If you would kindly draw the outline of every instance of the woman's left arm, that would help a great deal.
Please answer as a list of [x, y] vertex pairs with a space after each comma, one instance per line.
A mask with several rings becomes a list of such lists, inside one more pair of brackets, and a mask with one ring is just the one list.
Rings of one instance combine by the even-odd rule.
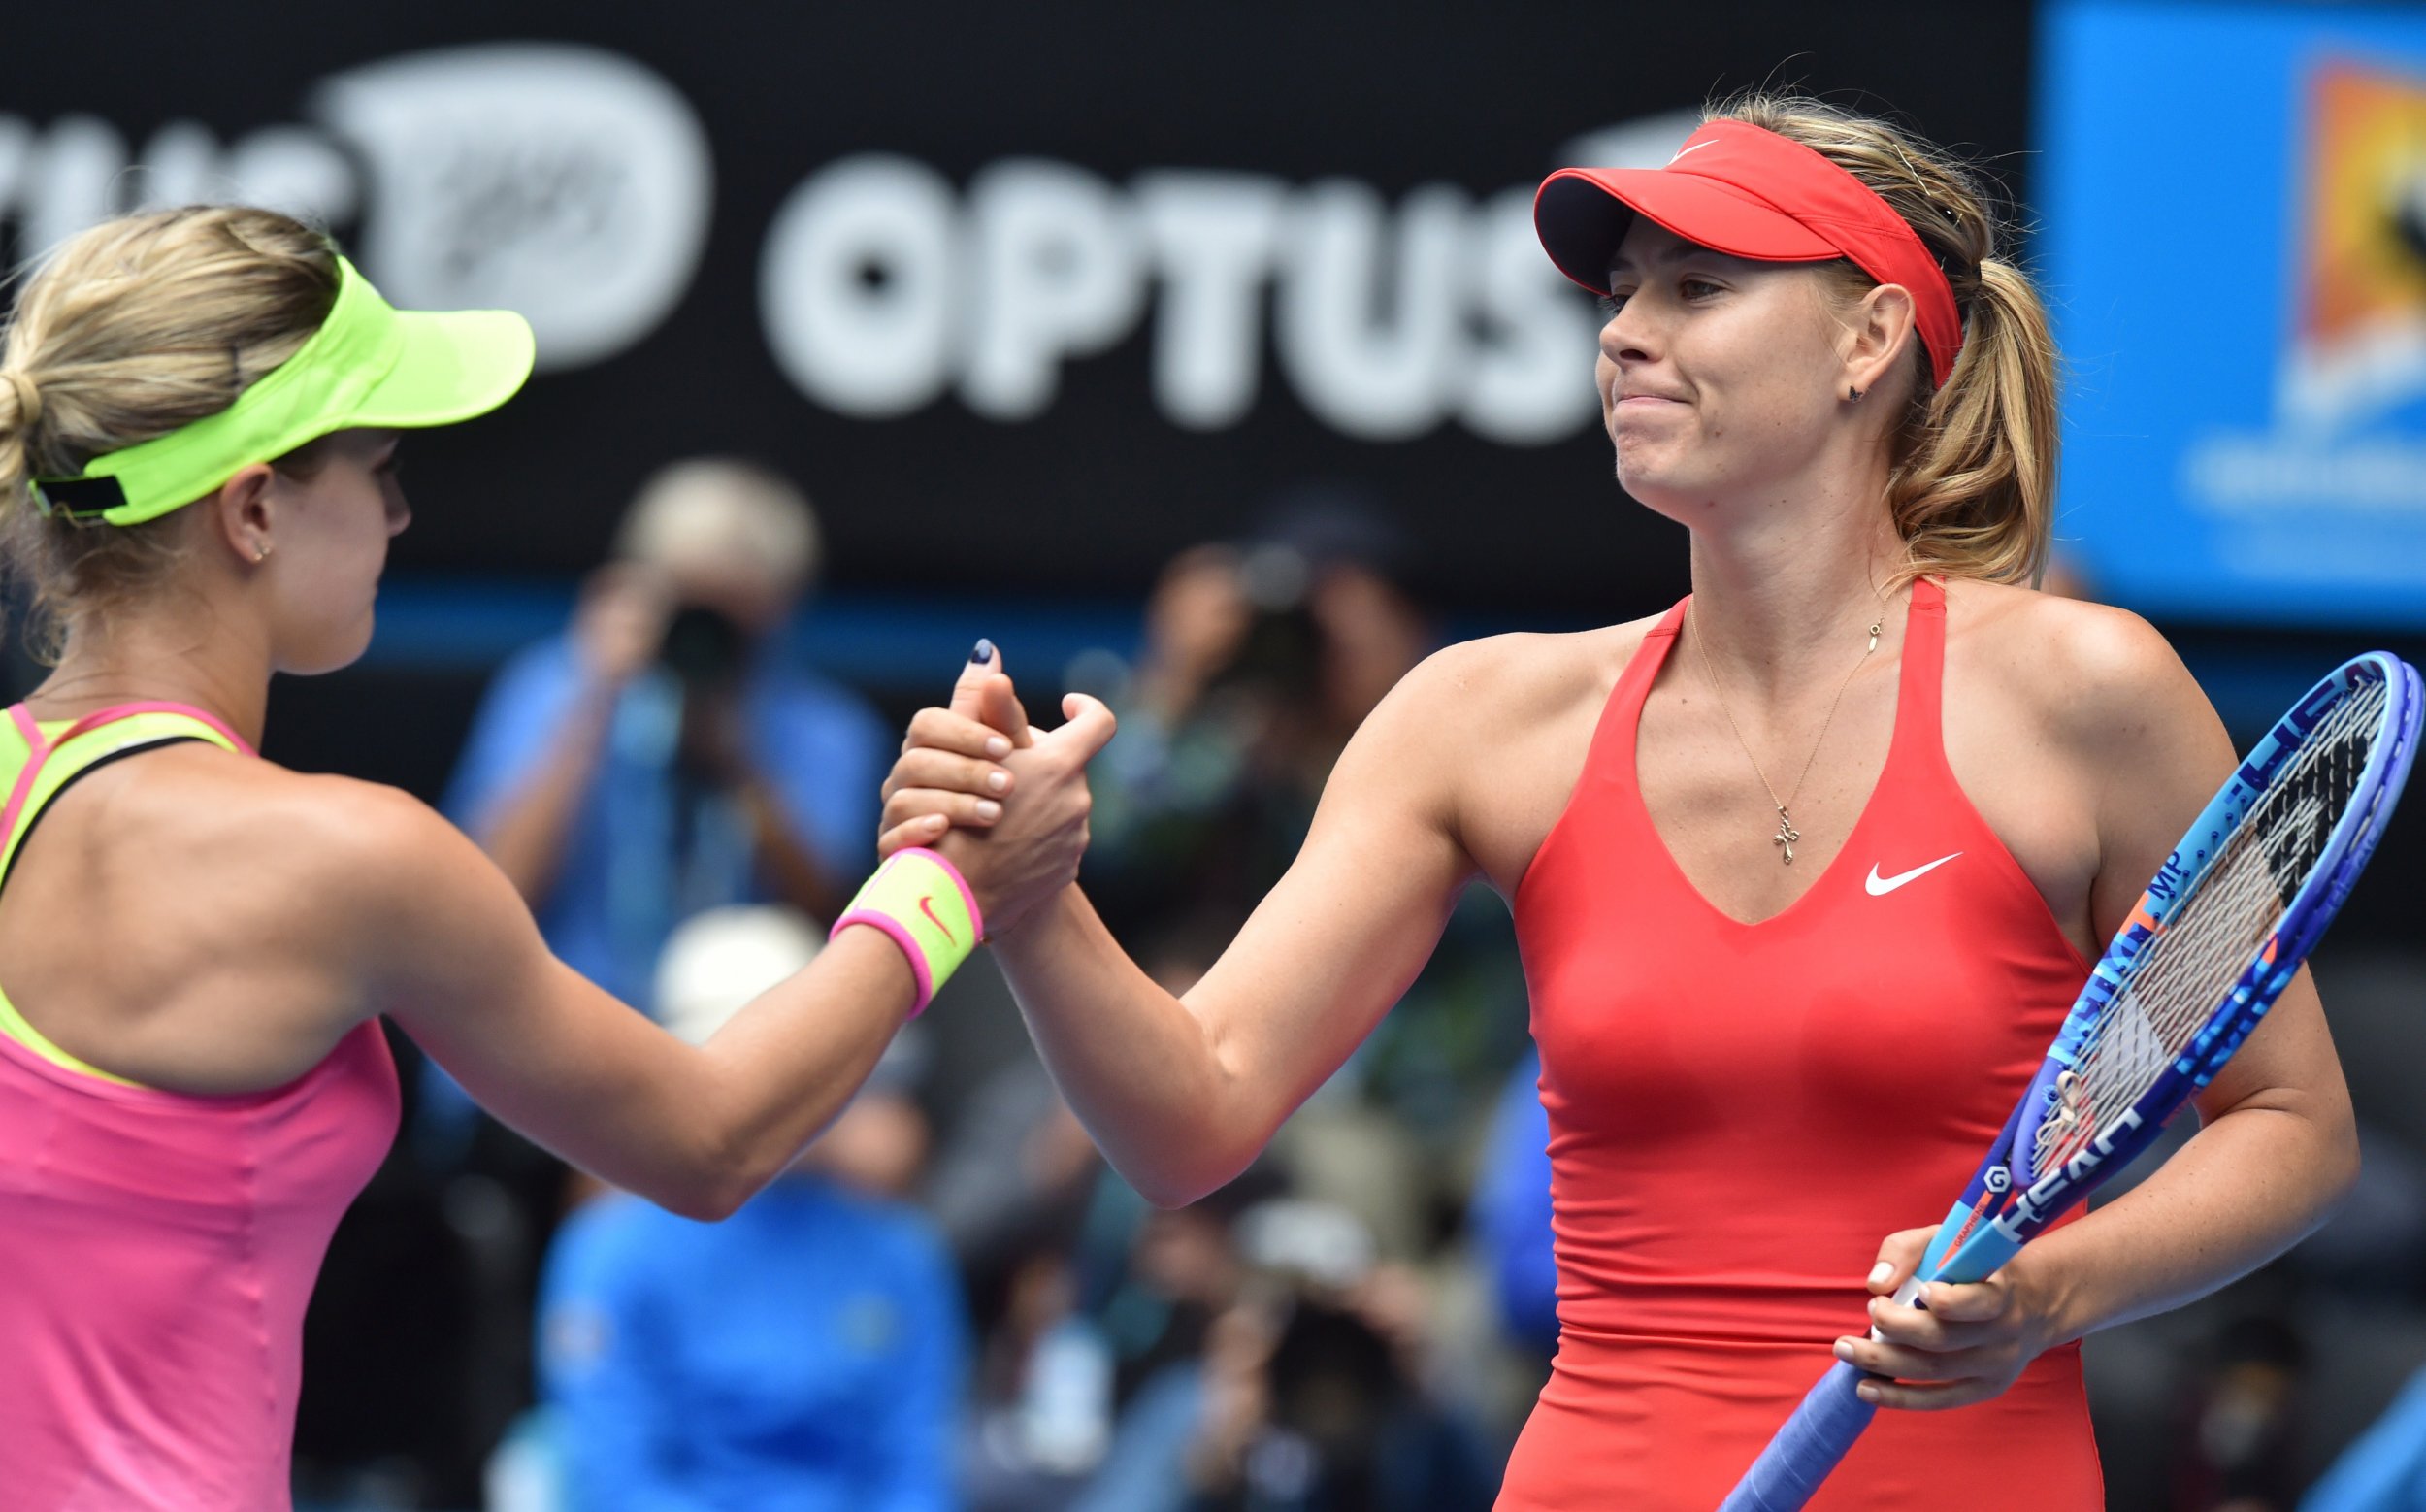
[[[1887, 1298], [1917, 1266], [1932, 1229], [1909, 1230], [1889, 1237], [1870, 1280], [1872, 1317], [1882, 1339], [1840, 1340], [1838, 1356], [1898, 1380], [1864, 1383], [1863, 1396], [1886, 1405], [1915, 1408], [1953, 1407], [2001, 1394], [2035, 1355], [2100, 1329], [2167, 1310], [2212, 1292], [2278, 1256], [2323, 1223], [2356, 1177], [2359, 1155], [2348, 1094], [2311, 977], [2304, 966], [2246, 1042], [2196, 1101], [2199, 1132], [2129, 1193], [2031, 1243], [1984, 1283], [1926, 1287], [1923, 1308], [1898, 1306]], [[2111, 938], [2162, 863], [2238, 762], [2228, 736], [2203, 693], [2161, 637], [2138, 618], [2111, 610], [2086, 610], [2064, 659], [2072, 703], [2050, 728], [2090, 779], [2099, 858], [2089, 900], [2093, 938]]]

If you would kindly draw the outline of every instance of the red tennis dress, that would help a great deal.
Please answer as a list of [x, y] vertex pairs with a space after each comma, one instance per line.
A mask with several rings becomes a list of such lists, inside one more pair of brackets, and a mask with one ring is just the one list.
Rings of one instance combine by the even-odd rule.
[[[1510, 1460], [1500, 1512], [1711, 1512], [1831, 1361], [1832, 1340], [1865, 1329], [1863, 1281], [1885, 1234], [1941, 1219], [2020, 1095], [2089, 971], [2029, 879], [1954, 782], [1940, 739], [1945, 596], [1925, 579], [1912, 589], [1891, 753], [1843, 850], [1804, 895], [1776, 917], [1749, 926], [1719, 912], [1684, 877], [1650, 820], [1635, 778], [1638, 715], [1685, 615], [1681, 603], [1649, 635], [1608, 700], [1575, 793], [1520, 884], [1515, 908], [1549, 1118], [1561, 1336], [1552, 1375]], [[1814, 1509], [2061, 1512], [2104, 1506], [2077, 1344], [2047, 1353], [1995, 1400], [1937, 1414], [1884, 1410], [1811, 1505]]]

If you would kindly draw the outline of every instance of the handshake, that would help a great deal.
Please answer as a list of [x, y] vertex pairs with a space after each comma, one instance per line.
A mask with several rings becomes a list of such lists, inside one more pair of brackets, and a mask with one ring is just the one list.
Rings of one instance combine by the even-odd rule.
[[1035, 907], [1072, 882], [1088, 842], [1091, 802], [1085, 767], [1113, 736], [1117, 721], [1101, 701], [1076, 693], [1062, 701], [1066, 723], [1050, 732], [1033, 728], [992, 642], [980, 641], [955, 686], [949, 707], [927, 707], [913, 718], [896, 765], [883, 785], [878, 849], [883, 858], [908, 846], [935, 849], [958, 868], [981, 907], [989, 938], [1000, 937]]

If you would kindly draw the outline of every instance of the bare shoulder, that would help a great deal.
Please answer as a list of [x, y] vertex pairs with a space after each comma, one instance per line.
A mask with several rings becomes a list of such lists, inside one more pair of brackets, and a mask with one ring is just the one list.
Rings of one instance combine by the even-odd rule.
[[1595, 726], [1618, 679], [1657, 621], [1656, 616], [1577, 633], [1510, 633], [1454, 644], [1437, 652], [1411, 673], [1367, 721], [1352, 751], [1422, 771], [1424, 804], [1465, 855], [1500, 889], [1511, 892], [1566, 804], [1584, 768]]
[[2125, 609], [2011, 585], [1964, 581], [1950, 586], [1950, 644], [1960, 643], [1968, 657], [2039, 716], [2042, 727], [2090, 748], [2111, 749], [2133, 744], [2154, 725], [2215, 724], [2206, 697], [2164, 636], [2140, 615]]
[[1531, 725], [1583, 703], [1596, 709], [1659, 616], [1651, 616], [1623, 624], [1571, 633], [1511, 632], [1456, 643], [1431, 654], [1404, 678], [1391, 700], [1412, 706], [1411, 711], [1432, 719], [1454, 709], [1461, 726], [1489, 737], [1506, 734], [1510, 725]]
[[224, 763], [208, 775], [219, 789], [213, 800], [188, 805], [203, 818], [190, 835], [228, 867], [254, 875], [264, 897], [332, 932], [356, 926], [374, 937], [434, 891], [461, 884], [466, 871], [482, 864], [477, 847], [427, 804], [397, 788], [343, 776], [295, 772], [267, 762]]

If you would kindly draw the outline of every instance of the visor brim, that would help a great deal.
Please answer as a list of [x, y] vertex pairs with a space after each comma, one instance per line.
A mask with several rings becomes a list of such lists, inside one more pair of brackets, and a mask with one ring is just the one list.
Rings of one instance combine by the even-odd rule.
[[1608, 268], [1637, 213], [1688, 242], [1728, 255], [1762, 261], [1822, 261], [1844, 257], [1840, 249], [1787, 214], [1734, 187], [1695, 174], [1659, 169], [1569, 169], [1553, 174], [1543, 184], [1534, 203], [1537, 233], [1552, 262], [1571, 280], [1597, 293], [1609, 293]]
[[419, 428], [454, 424], [492, 411], [517, 392], [532, 373], [536, 355], [533, 332], [521, 314], [505, 311], [422, 312], [400, 311], [394, 315], [405, 336], [401, 353], [386, 375], [364, 397], [347, 423], [357, 427]]

